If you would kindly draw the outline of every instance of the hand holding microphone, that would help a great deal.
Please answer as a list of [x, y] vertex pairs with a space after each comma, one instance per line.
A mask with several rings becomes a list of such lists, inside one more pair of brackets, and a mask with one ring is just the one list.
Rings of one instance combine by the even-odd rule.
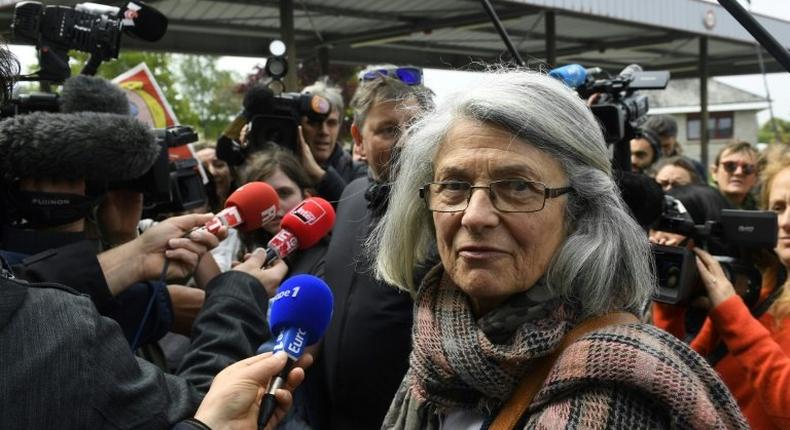
[[276, 397], [277, 390], [283, 387], [289, 372], [304, 353], [307, 347], [318, 342], [323, 335], [331, 319], [333, 307], [333, 295], [327, 284], [319, 278], [311, 275], [297, 275], [285, 281], [271, 300], [269, 323], [272, 333], [277, 335], [273, 353], [284, 352], [288, 357], [285, 367], [272, 381], [262, 399], [259, 420], [259, 428], [264, 428], [276, 410]]

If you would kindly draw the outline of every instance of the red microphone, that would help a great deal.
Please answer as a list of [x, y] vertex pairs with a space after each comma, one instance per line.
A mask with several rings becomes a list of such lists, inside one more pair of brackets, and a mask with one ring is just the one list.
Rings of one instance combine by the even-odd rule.
[[279, 198], [275, 190], [268, 184], [264, 182], [250, 182], [240, 187], [230, 195], [226, 201], [225, 209], [216, 214], [214, 218], [205, 224], [205, 228], [213, 234], [217, 234], [221, 227], [234, 227], [243, 232], [247, 232], [258, 229], [264, 224], [275, 218], [279, 210]]
[[306, 199], [284, 216], [281, 222], [281, 229], [269, 242], [267, 248], [266, 265], [277, 258], [283, 258], [289, 255], [297, 249], [306, 249], [312, 247], [324, 237], [332, 228], [335, 220], [335, 211], [331, 204], [324, 199], [316, 197]]

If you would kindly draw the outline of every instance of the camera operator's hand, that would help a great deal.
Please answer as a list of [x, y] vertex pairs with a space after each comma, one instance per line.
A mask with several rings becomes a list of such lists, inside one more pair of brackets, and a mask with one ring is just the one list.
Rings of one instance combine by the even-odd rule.
[[656, 230], [651, 229], [649, 233], [649, 240], [651, 243], [655, 243], [659, 245], [670, 246], [681, 246], [684, 241], [687, 240], [685, 236], [679, 234]]
[[288, 271], [288, 267], [282, 259], [277, 259], [273, 265], [267, 268], [262, 268], [267, 254], [263, 248], [258, 248], [242, 263], [235, 266], [232, 270], [241, 271], [251, 275], [258, 280], [267, 292], [268, 297], [273, 297], [282, 280], [286, 275]]
[[139, 192], [130, 190], [119, 189], [107, 192], [106, 196], [99, 207], [97, 217], [102, 236], [103, 241], [113, 246], [117, 246], [127, 242], [133, 240], [138, 236], [137, 231], [137, 227], [142, 214], [143, 204], [143, 194]]
[[735, 290], [732, 284], [726, 276], [719, 262], [712, 257], [709, 253], [699, 248], [693, 248], [697, 256], [696, 263], [701, 278], [705, 286], [708, 297], [711, 302], [711, 309], [715, 308], [720, 304], [736, 294]]
[[[238, 362], [224, 369], [214, 378], [209, 391], [204, 398], [194, 417], [214, 430], [235, 429], [256, 429], [258, 420], [261, 399], [270, 379], [277, 375], [284, 367], [287, 361], [287, 355], [281, 352], [272, 356], [271, 353], [260, 354]], [[285, 416], [292, 403], [292, 392], [304, 378], [304, 368], [312, 364], [312, 357], [307, 353], [296, 363], [296, 367], [290, 371], [284, 386], [276, 391], [277, 408], [265, 429], [274, 429]]]
[[299, 156], [302, 166], [310, 179], [317, 183], [323, 178], [326, 172], [318, 163], [315, 159], [310, 148], [305, 139], [303, 134], [303, 130], [300, 125], [298, 129], [299, 149]]
[[189, 275], [198, 263], [199, 259], [207, 250], [215, 247], [227, 234], [227, 229], [221, 228], [216, 236], [204, 230], [197, 230], [186, 235], [186, 233], [212, 219], [213, 214], [192, 214], [170, 218], [152, 227], [136, 239], [123, 245], [99, 254], [98, 259], [111, 293], [116, 295], [135, 282], [154, 279], [158, 279], [166, 261], [170, 260], [166, 279], [183, 278]]

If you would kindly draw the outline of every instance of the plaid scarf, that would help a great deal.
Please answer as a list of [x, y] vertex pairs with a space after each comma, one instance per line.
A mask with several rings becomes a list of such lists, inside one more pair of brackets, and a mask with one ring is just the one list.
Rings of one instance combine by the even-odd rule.
[[[541, 282], [476, 321], [466, 296], [445, 274], [440, 264], [428, 273], [416, 297], [411, 364], [381, 428], [403, 430], [434, 430], [439, 428], [439, 418], [453, 408], [475, 410], [487, 418], [484, 429], [532, 365], [530, 360], [552, 353], [576, 321], [577, 313], [564, 304]], [[745, 422], [729, 392], [703, 359], [671, 335], [645, 323], [609, 327], [587, 334], [569, 346], [556, 363], [527, 412], [525, 428], [694, 428], [746, 428]]]
[[550, 291], [543, 282], [539, 282], [524, 293], [516, 295], [478, 320], [474, 316], [468, 298], [445, 274], [442, 266], [438, 265], [427, 274], [415, 302], [415, 316], [413, 328], [413, 348], [410, 358], [410, 369], [403, 384], [408, 383], [408, 402], [414, 402], [433, 411], [442, 411], [456, 407], [475, 409], [487, 415], [498, 409], [508, 397], [530, 366], [530, 360], [549, 354], [556, 348], [567, 331], [571, 329], [574, 316]]

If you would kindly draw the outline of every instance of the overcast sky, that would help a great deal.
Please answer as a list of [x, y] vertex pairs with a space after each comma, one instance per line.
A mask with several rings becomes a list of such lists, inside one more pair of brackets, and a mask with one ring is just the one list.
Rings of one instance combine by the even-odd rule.
[[[463, 88], [471, 84], [479, 78], [470, 73], [427, 69], [425, 73], [425, 83], [435, 91], [440, 98], [458, 88]], [[767, 74], [768, 87], [771, 97], [774, 101], [774, 114], [778, 117], [790, 120], [790, 74], [786, 73]], [[751, 10], [754, 12], [790, 21], [790, 0], [751, 0]], [[745, 75], [741, 76], [723, 77], [715, 78], [726, 83], [759, 95], [765, 96], [766, 91], [762, 75]], [[243, 57], [222, 57], [219, 62], [219, 68], [233, 70], [241, 74], [245, 74], [252, 70], [254, 65], [261, 63], [263, 59]], [[32, 47], [11, 47], [24, 66], [35, 62], [35, 53]], [[759, 119], [761, 123], [767, 120], [769, 115], [767, 110], [759, 114]], [[789, 41], [780, 41], [787, 45]]]

